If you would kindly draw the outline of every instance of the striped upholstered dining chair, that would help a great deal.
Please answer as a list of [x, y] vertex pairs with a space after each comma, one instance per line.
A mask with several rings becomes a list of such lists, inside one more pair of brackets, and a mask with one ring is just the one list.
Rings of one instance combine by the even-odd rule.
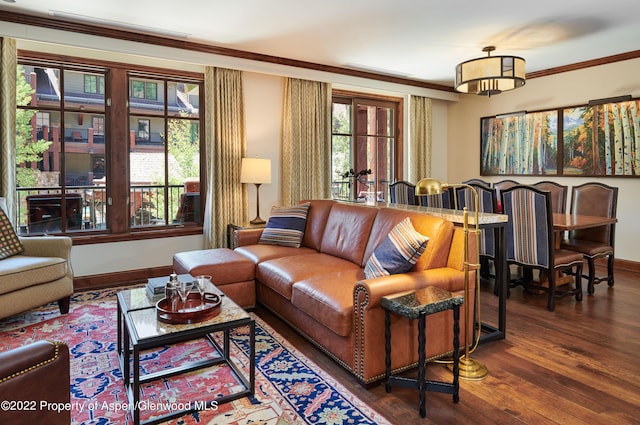
[[455, 208], [453, 190], [450, 188], [448, 188], [440, 194], [417, 196], [418, 204], [425, 207], [440, 208], [451, 209]]
[[[529, 289], [539, 290], [547, 293], [547, 309], [553, 312], [555, 305], [555, 298], [567, 295], [574, 295], [577, 301], [582, 301], [582, 277], [583, 259], [581, 253], [564, 249], [555, 249], [551, 197], [550, 192], [523, 185], [517, 185], [501, 191], [503, 211], [509, 218], [506, 230], [506, 257], [508, 264], [515, 265], [539, 271], [539, 278], [537, 282], [528, 279], [517, 281]], [[562, 289], [557, 284], [557, 280], [561, 271], [566, 271], [575, 277], [574, 288]]]
[[394, 203], [412, 205], [417, 205], [417, 202], [415, 194], [415, 185], [407, 181], [397, 181], [389, 185], [390, 195], [390, 202]]

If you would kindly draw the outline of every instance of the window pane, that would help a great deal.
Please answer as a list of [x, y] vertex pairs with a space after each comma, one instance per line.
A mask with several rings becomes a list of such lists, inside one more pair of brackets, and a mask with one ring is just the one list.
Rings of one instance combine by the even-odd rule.
[[130, 169], [130, 215], [132, 227], [153, 226], [160, 224], [165, 224], [166, 217], [164, 205], [165, 193], [165, 159], [164, 150], [159, 150], [137, 151], [133, 149], [129, 153]]
[[130, 81], [129, 105], [130, 113], [134, 114], [155, 115], [159, 115], [163, 116], [165, 114], [164, 93], [164, 81], [136, 78], [132, 78]]
[[[59, 80], [60, 72], [58, 69], [37, 67], [25, 65], [19, 65], [17, 71], [18, 78], [22, 83], [18, 82], [18, 89], [17, 93], [18, 99], [18, 105], [37, 105], [40, 107], [58, 107], [60, 103], [60, 89]], [[35, 96], [32, 102], [31, 96]]]
[[148, 149], [145, 147], [150, 147], [154, 152], [157, 149], [164, 150], [164, 119], [160, 117], [152, 117], [130, 116], [130, 136], [129, 134], [130, 139], [133, 143], [134, 147], [137, 146], [141, 149]]
[[334, 103], [332, 110], [332, 133], [337, 134], [351, 134], [351, 105], [344, 104], [338, 103]]
[[197, 118], [199, 117], [199, 85], [194, 83], [178, 82], [168, 82], [168, 108], [170, 116], [177, 116]]
[[351, 156], [351, 137], [349, 136], [334, 135], [332, 138], [332, 198], [345, 200], [349, 198], [349, 181], [341, 176], [350, 170]]
[[200, 222], [200, 157], [199, 122], [187, 119], [170, 119], [168, 123], [169, 181], [169, 219], [174, 222]]
[[[81, 72], [66, 70], [64, 72], [64, 108], [70, 110], [91, 111], [104, 112], [105, 108], [105, 103], [104, 90], [100, 93], [100, 88], [99, 79], [104, 80], [104, 74]], [[78, 124], [83, 125], [82, 118]]]

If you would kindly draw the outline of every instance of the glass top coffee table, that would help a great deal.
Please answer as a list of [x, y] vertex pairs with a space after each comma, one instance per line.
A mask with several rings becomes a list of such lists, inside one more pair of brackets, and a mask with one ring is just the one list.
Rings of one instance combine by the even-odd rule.
[[[222, 295], [220, 313], [216, 316], [201, 322], [189, 324], [170, 324], [158, 321], [155, 303], [148, 298], [145, 287], [119, 291], [117, 295], [118, 312], [117, 347], [123, 379], [129, 402], [128, 406], [135, 424], [155, 424], [199, 410], [207, 409], [254, 393], [255, 379], [255, 321], [247, 312], [236, 304], [213, 285], [209, 284], [205, 291]], [[141, 396], [140, 386], [149, 382], [219, 365], [230, 368], [241, 390], [212, 400], [203, 400], [197, 403], [184, 403], [188, 409], [162, 414], [141, 422], [140, 414]], [[141, 355], [144, 351], [193, 340], [205, 338], [218, 355], [214, 358], [196, 361], [153, 373], [141, 375]], [[248, 376], [230, 356], [230, 331], [245, 326], [249, 328]], [[222, 333], [222, 338], [214, 338], [215, 333]]]

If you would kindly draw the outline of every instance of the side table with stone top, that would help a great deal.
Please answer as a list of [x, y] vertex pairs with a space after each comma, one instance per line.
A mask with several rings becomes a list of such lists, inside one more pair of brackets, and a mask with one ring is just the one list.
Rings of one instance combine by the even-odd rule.
[[[460, 307], [464, 302], [464, 296], [455, 296], [450, 292], [434, 286], [428, 286], [419, 290], [400, 293], [383, 297], [380, 302], [385, 311], [385, 391], [390, 393], [392, 385], [418, 389], [420, 401], [420, 417], [426, 417], [425, 392], [430, 391], [452, 394], [454, 403], [459, 402], [459, 338], [460, 328], [459, 323]], [[426, 357], [425, 353], [426, 343], [426, 316], [450, 309], [453, 311], [453, 329], [454, 333], [453, 348], [453, 382], [449, 383], [437, 381], [429, 381], [425, 379], [426, 365]], [[416, 379], [391, 375], [391, 313], [413, 320], [418, 319], [418, 348], [419, 352], [418, 371], [418, 378]]]

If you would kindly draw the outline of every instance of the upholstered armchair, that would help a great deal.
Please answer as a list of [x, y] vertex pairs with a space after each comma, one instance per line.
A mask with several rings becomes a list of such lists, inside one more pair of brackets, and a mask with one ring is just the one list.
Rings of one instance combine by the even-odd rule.
[[66, 314], [69, 309], [70, 297], [73, 293], [73, 273], [70, 261], [72, 242], [71, 237], [61, 236], [16, 237], [3, 211], [0, 225], [3, 229], [4, 241], [11, 240], [0, 258], [0, 319], [52, 302], [57, 300], [61, 313]]
[[0, 400], [4, 403], [0, 415], [2, 424], [21, 425], [36, 425], [40, 424], [53, 425], [69, 425], [71, 420], [71, 413], [69, 409], [57, 409], [52, 406], [60, 407], [64, 403], [70, 403], [70, 367], [68, 346], [61, 342], [40, 341], [8, 351], [0, 353]]

